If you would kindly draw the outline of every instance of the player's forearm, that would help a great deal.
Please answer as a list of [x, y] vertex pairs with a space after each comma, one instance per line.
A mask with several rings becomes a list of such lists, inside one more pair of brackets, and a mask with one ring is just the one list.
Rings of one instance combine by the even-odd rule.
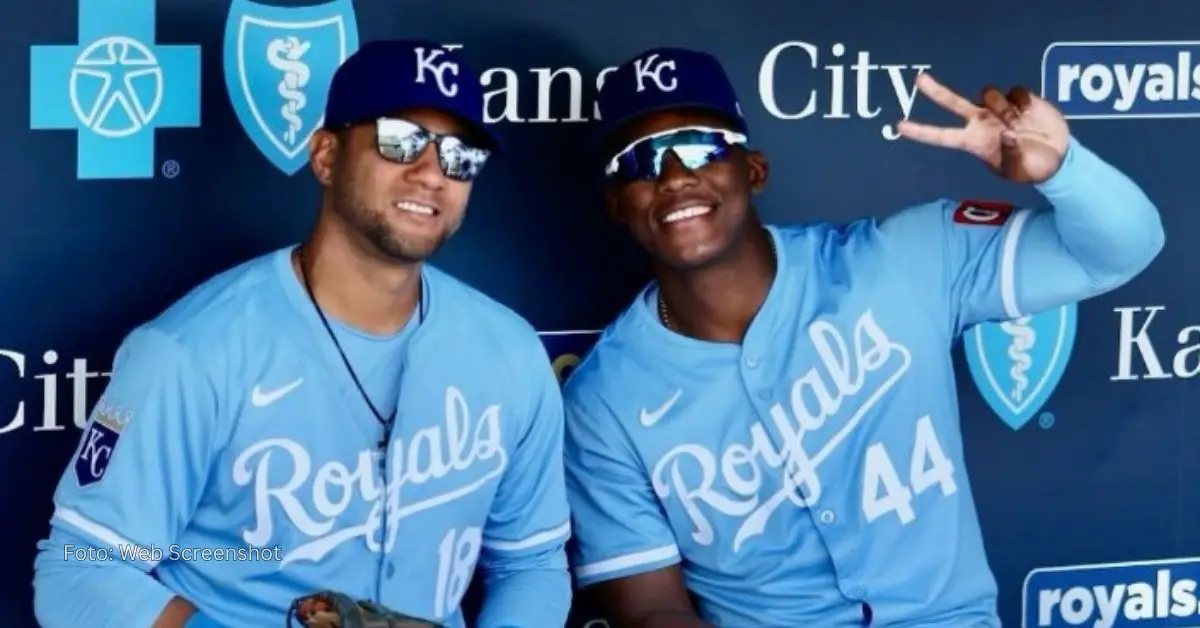
[[572, 595], [571, 580], [562, 556], [544, 556], [536, 564], [514, 565], [488, 569], [485, 584], [485, 598], [479, 618], [476, 624], [477, 628], [518, 628], [526, 626], [561, 626], [565, 624], [570, 611]]
[[1111, 289], [1128, 281], [1146, 268], [1163, 247], [1164, 232], [1157, 208], [1141, 189], [1124, 174], [1073, 139], [1066, 160], [1056, 175], [1036, 187], [1053, 205], [1054, 224], [1063, 247], [1087, 274], [1096, 291]]
[[45, 628], [74, 628], [85, 625], [100, 628], [176, 628], [183, 625], [189, 615], [178, 603], [170, 604], [175, 595], [146, 572], [118, 559], [83, 561], [71, 556], [67, 545], [88, 548], [87, 541], [72, 542], [73, 535], [56, 530], [47, 541], [42, 542], [35, 562], [34, 591], [34, 611], [39, 624]]
[[188, 601], [178, 597], [173, 597], [154, 623], [153, 628], [218, 628], [217, 624], [209, 618], [198, 613], [196, 608]]

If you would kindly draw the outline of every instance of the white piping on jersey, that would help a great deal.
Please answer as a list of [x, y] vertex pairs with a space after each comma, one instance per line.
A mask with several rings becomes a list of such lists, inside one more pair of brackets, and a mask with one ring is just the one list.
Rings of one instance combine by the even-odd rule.
[[530, 548], [565, 537], [569, 534], [571, 527], [569, 520], [554, 528], [536, 533], [526, 538], [514, 541], [492, 540], [483, 540], [482, 546], [491, 550], [504, 551], [516, 551]]
[[[58, 507], [53, 513], [52, 520], [56, 519], [71, 526], [113, 548], [117, 552], [116, 556], [147, 556], [154, 555], [149, 551], [135, 544], [123, 536], [109, 528], [93, 521], [73, 509]], [[157, 566], [159, 561], [139, 561], [153, 569]]]
[[675, 544], [669, 545], [619, 556], [577, 567], [575, 571], [577, 578], [584, 578], [601, 575], [637, 566], [673, 559], [679, 557], [679, 550]]
[[1016, 271], [1017, 249], [1023, 229], [1031, 215], [1030, 210], [1026, 209], [1017, 212], [1012, 218], [1012, 222], [1004, 238], [1001, 256], [1000, 274], [1002, 302], [1007, 316], [1011, 319], [1016, 319], [1022, 317], [1016, 293]]

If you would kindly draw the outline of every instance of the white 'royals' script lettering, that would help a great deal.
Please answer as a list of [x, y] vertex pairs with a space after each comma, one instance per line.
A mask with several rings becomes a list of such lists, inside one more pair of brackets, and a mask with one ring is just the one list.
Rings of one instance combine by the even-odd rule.
[[[499, 405], [488, 406], [473, 423], [463, 394], [456, 387], [448, 387], [445, 396], [445, 424], [419, 429], [408, 442], [396, 438], [389, 449], [391, 472], [385, 495], [373, 450], [360, 451], [353, 471], [339, 461], [329, 461], [315, 470], [308, 451], [293, 439], [273, 438], [257, 442], [240, 453], [233, 465], [233, 481], [240, 486], [254, 485], [255, 526], [244, 531], [243, 538], [249, 545], [264, 546], [273, 536], [272, 501], [278, 504], [291, 525], [312, 540], [289, 549], [280, 565], [306, 560], [317, 562], [335, 548], [355, 538], [362, 538], [371, 552], [389, 551], [394, 547], [397, 528], [395, 521], [467, 496], [500, 475], [507, 466], [508, 456], [501, 439]], [[405, 488], [452, 476], [486, 463], [486, 472], [450, 490], [408, 503], [403, 502]], [[339, 517], [347, 511], [355, 495], [373, 506], [362, 523], [336, 529]], [[270, 462], [277, 453], [290, 458], [292, 474], [282, 482], [270, 477]], [[387, 518], [388, 538], [380, 539], [385, 511]], [[307, 484], [308, 501], [297, 495]]]
[[645, 57], [634, 61], [634, 69], [638, 94], [646, 90], [645, 80], [650, 79], [661, 92], [672, 92], [678, 85], [677, 77], [671, 76], [665, 81], [662, 74], [665, 70], [676, 71], [676, 63], [672, 60], [660, 60], [657, 52]]
[[[702, 503], [727, 516], [743, 518], [732, 545], [736, 553], [745, 542], [761, 534], [772, 514], [787, 501], [804, 508], [816, 504], [823, 491], [817, 468], [857, 426], [865, 416], [905, 374], [911, 365], [911, 353], [905, 346], [889, 338], [868, 309], [856, 322], [853, 332], [853, 352], [841, 332], [827, 321], [816, 321], [807, 330], [820, 362], [793, 382], [790, 394], [791, 417], [780, 402], [770, 408], [771, 420], [781, 441], [777, 447], [762, 420], [750, 425], [750, 444], [733, 443], [718, 458], [709, 448], [693, 443], [681, 444], [665, 454], [654, 467], [652, 481], [656, 492], [663, 500], [675, 492], [694, 527], [693, 538], [698, 544], [709, 545], [714, 541], [714, 529], [701, 508]], [[806, 434], [824, 428], [829, 418], [845, 418], [840, 428], [811, 456], [803, 441]], [[762, 462], [770, 469], [783, 469], [784, 484], [774, 495], [759, 495], [763, 479]], [[695, 485], [689, 485], [680, 465], [685, 458], [701, 468]], [[890, 366], [890, 374], [875, 387], [864, 391], [867, 376]], [[727, 491], [717, 486], [718, 478], [726, 485]], [[844, 408], [847, 402], [857, 402]]]
[[456, 79], [460, 71], [457, 63], [450, 61], [435, 62], [447, 53], [445, 49], [435, 49], [427, 51], [424, 47], [419, 47], [415, 49], [417, 65], [415, 82], [421, 84], [426, 82], [426, 71], [432, 74], [439, 90], [448, 98], [454, 98], [458, 92], [458, 85], [454, 82], [448, 82], [446, 72], [450, 73]]

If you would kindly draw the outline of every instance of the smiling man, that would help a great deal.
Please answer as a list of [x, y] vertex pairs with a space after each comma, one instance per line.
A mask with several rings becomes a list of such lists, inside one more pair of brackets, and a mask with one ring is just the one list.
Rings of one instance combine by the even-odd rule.
[[748, 128], [731, 84], [715, 58], [689, 50], [658, 49], [639, 54], [609, 75], [600, 94], [608, 208], [653, 259], [656, 278], [608, 329], [567, 383], [567, 480], [578, 547], [574, 570], [581, 585], [595, 588], [610, 619], [621, 628], [899, 625], [954, 628], [997, 628], [996, 584], [988, 566], [963, 458], [950, 349], [965, 328], [984, 321], [1010, 319], [1101, 294], [1124, 284], [1148, 266], [1164, 244], [1158, 210], [1132, 181], [1071, 138], [1061, 113], [1026, 89], [984, 90], [981, 105], [971, 104], [924, 74], [916, 85], [925, 96], [964, 119], [962, 128], [937, 128], [903, 121], [900, 132], [914, 141], [967, 151], [1012, 182], [1035, 185], [1050, 204], [1025, 210], [1001, 203], [941, 200], [904, 209], [884, 221], [862, 220], [849, 225], [763, 226], [750, 200], [768, 184], [768, 160], [748, 146]]
[[474, 183], [496, 143], [484, 124], [479, 78], [461, 58], [428, 41], [380, 41], [364, 46], [338, 69], [330, 88], [324, 127], [311, 140], [311, 168], [323, 190], [316, 227], [306, 242], [271, 253], [212, 278], [126, 338], [116, 356], [112, 379], [56, 492], [51, 531], [36, 560], [35, 611], [42, 627], [249, 628], [283, 625], [292, 600], [326, 589], [455, 628], [465, 625], [459, 605], [478, 564], [484, 568], [486, 593], [478, 627], [563, 626], [572, 599], [564, 549], [570, 527], [561, 465], [562, 411], [559, 385], [535, 330], [516, 314], [424, 261], [460, 228]]

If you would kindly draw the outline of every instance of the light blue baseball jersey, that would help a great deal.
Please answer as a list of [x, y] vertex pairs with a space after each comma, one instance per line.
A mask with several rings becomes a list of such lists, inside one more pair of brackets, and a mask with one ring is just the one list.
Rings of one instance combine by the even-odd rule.
[[1135, 184], [1074, 141], [1061, 171], [1039, 188], [1056, 210], [1019, 209], [977, 202], [938, 201], [908, 208], [881, 222], [867, 219], [845, 226], [770, 227], [779, 270], [741, 345], [704, 342], [674, 333], [661, 324], [656, 313], [657, 289], [652, 283], [608, 329], [567, 383], [567, 479], [578, 549], [573, 564], [583, 586], [679, 564], [705, 618], [719, 626], [739, 628], [872, 625], [962, 628], [998, 626], [995, 581], [988, 567], [964, 459], [950, 349], [964, 329], [981, 321], [1014, 318], [1098, 294], [1126, 282], [1148, 265], [1164, 243], [1157, 210]]
[[479, 562], [490, 578], [481, 626], [561, 625], [570, 607], [570, 581], [564, 549], [570, 523], [562, 472], [562, 407], [560, 388], [536, 333], [523, 318], [433, 267], [424, 267], [422, 311], [395, 337], [370, 336], [330, 321], [368, 394], [385, 415], [398, 409], [386, 456], [381, 454], [382, 425], [364, 402], [291, 265], [289, 248], [249, 262], [204, 283], [151, 322], [132, 332], [118, 350], [110, 382], [55, 493], [51, 536], [41, 544], [37, 562], [38, 614], [44, 626], [148, 627], [171, 595], [177, 594], [229, 628], [282, 625], [290, 600], [318, 590], [332, 589], [409, 614], [463, 627], [460, 601]]

